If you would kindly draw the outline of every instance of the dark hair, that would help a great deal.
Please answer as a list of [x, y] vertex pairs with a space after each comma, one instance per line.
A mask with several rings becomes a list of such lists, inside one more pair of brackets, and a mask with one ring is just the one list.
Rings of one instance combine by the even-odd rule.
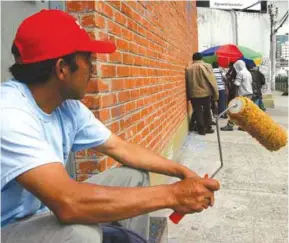
[[192, 59], [193, 61], [202, 60], [203, 58], [202, 54], [198, 52], [197, 52], [193, 54]]
[[219, 68], [219, 66], [217, 62], [213, 62], [212, 65], [213, 68]]
[[16, 63], [12, 65], [9, 69], [10, 72], [15, 79], [20, 82], [27, 84], [45, 83], [50, 78], [52, 74], [54, 74], [55, 65], [57, 61], [59, 58], [63, 58], [65, 62], [69, 65], [71, 72], [75, 72], [78, 68], [77, 64], [76, 63], [76, 53], [75, 53], [54, 59], [51, 59], [39, 62], [28, 64], [22, 64], [17, 61], [17, 59], [21, 59], [19, 51], [15, 44], [13, 44], [11, 49], [11, 53], [12, 53], [16, 61]]
[[251, 63], [246, 63], [246, 67], [248, 70], [252, 70], [253, 69], [255, 65]]

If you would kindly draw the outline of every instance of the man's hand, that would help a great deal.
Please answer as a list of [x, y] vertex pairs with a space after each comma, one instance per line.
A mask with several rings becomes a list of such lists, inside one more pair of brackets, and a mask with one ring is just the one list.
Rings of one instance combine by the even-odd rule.
[[214, 205], [214, 191], [219, 190], [220, 186], [217, 180], [211, 179], [195, 177], [191, 178], [188, 178], [176, 183], [172, 184], [173, 205], [172, 209], [179, 213], [183, 214], [187, 214], [191, 213], [200, 212], [209, 207]]

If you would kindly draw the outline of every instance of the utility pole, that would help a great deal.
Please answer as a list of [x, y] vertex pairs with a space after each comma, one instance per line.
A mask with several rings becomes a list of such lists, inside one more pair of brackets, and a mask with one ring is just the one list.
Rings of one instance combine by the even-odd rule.
[[275, 84], [276, 66], [276, 33], [275, 29], [277, 22], [276, 20], [278, 15], [278, 9], [274, 4], [274, 2], [270, 4], [269, 3], [268, 8], [270, 19], [270, 55], [271, 65], [270, 72], [271, 86], [271, 90], [274, 91], [275, 89]]

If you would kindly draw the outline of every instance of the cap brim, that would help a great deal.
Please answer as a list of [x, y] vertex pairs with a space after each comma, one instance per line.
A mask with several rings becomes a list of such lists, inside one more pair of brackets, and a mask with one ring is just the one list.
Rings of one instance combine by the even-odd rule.
[[83, 51], [97, 53], [113, 53], [116, 49], [116, 45], [109, 41], [107, 41], [91, 40], [90, 42], [86, 43], [83, 47], [79, 49], [79, 51]]

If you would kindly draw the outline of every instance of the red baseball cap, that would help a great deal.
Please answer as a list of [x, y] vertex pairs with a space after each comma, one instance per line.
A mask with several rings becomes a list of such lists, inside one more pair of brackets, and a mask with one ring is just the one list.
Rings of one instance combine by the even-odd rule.
[[116, 47], [113, 43], [106, 41], [91, 40], [88, 34], [80, 25], [74, 17], [63, 11], [59, 10], [43, 10], [27, 18], [22, 22], [17, 31], [14, 42], [19, 51], [21, 60], [23, 64], [33, 63], [56, 58], [77, 52], [111, 53], [115, 51]]

